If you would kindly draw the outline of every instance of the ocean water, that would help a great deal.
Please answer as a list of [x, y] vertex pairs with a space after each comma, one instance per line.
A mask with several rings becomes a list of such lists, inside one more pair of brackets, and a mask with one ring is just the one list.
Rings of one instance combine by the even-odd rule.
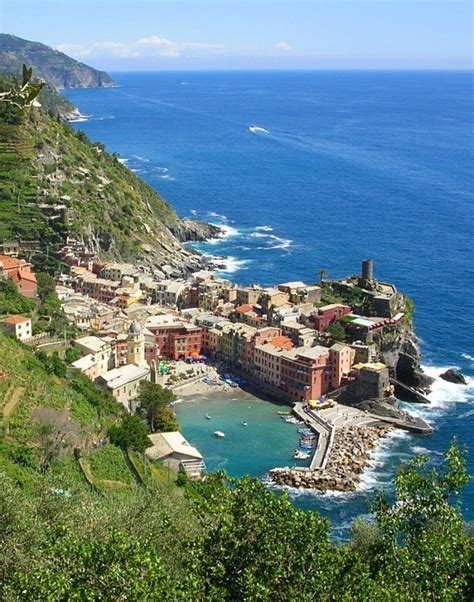
[[[367, 501], [376, 487], [391, 489], [397, 465], [423, 449], [437, 463], [454, 435], [462, 445], [471, 445], [474, 420], [473, 265], [473, 80], [470, 72], [323, 72], [115, 73], [119, 88], [67, 91], [67, 95], [89, 117], [73, 126], [84, 131], [94, 140], [100, 140], [171, 202], [179, 214], [224, 225], [226, 234], [221, 240], [198, 245], [201, 251], [217, 257], [226, 256], [224, 274], [238, 282], [268, 285], [289, 280], [315, 281], [320, 267], [336, 277], [358, 272], [362, 258], [374, 258], [376, 277], [392, 281], [416, 301], [415, 319], [427, 372], [438, 376], [445, 367], [458, 366], [470, 379], [468, 388], [435, 382], [432, 407], [408, 406], [432, 421], [435, 430], [429, 438], [397, 433], [380, 449], [364, 482], [364, 491], [350, 496], [290, 493], [299, 505], [329, 514], [343, 537], [354, 515], [367, 513]], [[278, 462], [290, 452], [294, 443], [283, 435], [273, 444], [276, 419], [262, 422], [258, 437], [245, 439], [246, 462], [241, 448], [211, 437], [202, 441], [202, 414], [193, 404], [185, 404], [178, 410], [186, 437], [201, 444], [210, 469], [226, 465], [234, 475], [244, 471], [261, 476], [275, 464], [260, 448], [261, 437], [272, 442]], [[474, 483], [470, 484], [462, 500], [465, 518], [474, 519]], [[472, 474], [474, 466], [472, 450], [468, 458]], [[227, 427], [240, 433], [238, 422]], [[222, 401], [229, 412], [232, 402]]]

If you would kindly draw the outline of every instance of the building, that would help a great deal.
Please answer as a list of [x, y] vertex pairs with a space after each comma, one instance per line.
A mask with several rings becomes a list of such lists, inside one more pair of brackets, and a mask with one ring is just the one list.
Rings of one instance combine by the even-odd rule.
[[317, 346], [309, 348], [295, 348], [282, 354], [281, 359], [281, 389], [287, 393], [289, 399], [294, 402], [305, 401], [318, 398], [329, 390], [331, 379], [331, 375], [330, 354], [329, 349], [321, 346]]
[[300, 281], [295, 282], [289, 282], [278, 285], [278, 290], [288, 293], [290, 302], [293, 304], [310, 303], [315, 303], [321, 301], [321, 288], [318, 286], [310, 286]]
[[340, 343], [335, 343], [330, 348], [331, 378], [331, 388], [336, 389], [340, 387], [345, 377], [349, 375], [352, 365], [355, 353], [351, 347]]
[[16, 242], [3, 242], [0, 246], [0, 254], [11, 257], [18, 257], [19, 251], [19, 244]]
[[136, 266], [126, 263], [114, 263], [107, 263], [100, 271], [100, 276], [105, 279], [116, 281], [121, 281], [123, 277], [128, 276], [132, 278], [138, 278], [139, 272]]
[[[149, 438], [152, 444], [145, 452], [148, 458], [161, 461], [168, 466], [176, 470], [184, 469], [191, 477], [200, 477], [203, 469], [205, 468], [202, 456], [196, 448], [190, 445], [188, 441], [183, 437], [181, 433], [177, 432], [169, 432], [150, 434]], [[187, 469], [189, 466], [190, 472]]]
[[13, 281], [17, 288], [19, 293], [24, 296], [30, 298], [35, 298], [37, 295], [37, 283], [35, 274], [31, 271], [31, 264], [22, 259], [5, 255], [0, 255], [0, 275]]
[[138, 366], [134, 364], [128, 364], [111, 370], [99, 376], [96, 382], [102, 389], [111, 393], [115, 399], [131, 412], [135, 411], [135, 406], [134, 402], [139, 392], [139, 383], [144, 380], [151, 380], [150, 369], [147, 365]]
[[138, 322], [133, 321], [128, 330], [127, 347], [127, 364], [135, 364], [138, 366], [146, 365], [145, 358], [145, 338], [143, 328]]
[[[105, 373], [110, 369], [115, 367], [115, 348], [110, 342], [95, 336], [87, 336], [75, 340], [73, 344], [86, 354], [86, 356], [90, 354], [97, 366], [93, 371], [90, 366], [87, 371], [95, 373], [95, 378]], [[72, 366], [82, 370], [80, 359], [72, 364]]]
[[175, 280], [164, 280], [157, 283], [153, 297], [153, 302], [161, 305], [165, 305], [175, 307], [179, 307], [181, 299], [186, 287], [185, 281]]
[[22, 341], [26, 341], [32, 337], [32, 323], [30, 318], [19, 315], [12, 315], [2, 320], [1, 321], [3, 327], [6, 332], [14, 335], [18, 340]]
[[320, 307], [317, 312], [318, 313], [313, 314], [312, 319], [316, 330], [323, 333], [329, 325], [334, 323], [341, 318], [351, 313], [351, 307], [346, 305], [338, 304], [330, 304]]
[[145, 321], [145, 328], [154, 334], [156, 345], [159, 349], [161, 355], [173, 360], [178, 360], [202, 354], [202, 328], [171, 315], [167, 314], [163, 315], [151, 316]]

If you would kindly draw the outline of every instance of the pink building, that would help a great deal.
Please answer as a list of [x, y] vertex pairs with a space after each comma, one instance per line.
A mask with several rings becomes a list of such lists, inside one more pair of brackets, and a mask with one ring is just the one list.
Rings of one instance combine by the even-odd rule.
[[311, 320], [315, 325], [315, 329], [323, 333], [329, 325], [335, 323], [339, 319], [347, 315], [352, 311], [350, 306], [339, 304], [331, 304], [319, 308], [317, 313], [313, 314]]
[[305, 349], [301, 348], [293, 349], [282, 354], [281, 363], [281, 389], [287, 392], [289, 399], [295, 402], [303, 401], [307, 401], [318, 398], [329, 390], [331, 379], [330, 352], [326, 347], [317, 346]]
[[331, 388], [336, 389], [340, 387], [344, 376], [348, 375], [351, 369], [355, 353], [354, 350], [347, 346], [340, 343], [334, 343], [330, 349], [330, 361], [332, 365], [331, 380]]

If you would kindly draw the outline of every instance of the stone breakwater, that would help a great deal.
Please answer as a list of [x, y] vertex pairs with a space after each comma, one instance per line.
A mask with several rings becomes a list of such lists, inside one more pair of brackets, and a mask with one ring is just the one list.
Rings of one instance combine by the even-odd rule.
[[280, 486], [288, 486], [301, 489], [316, 489], [324, 492], [334, 490], [347, 492], [356, 490], [360, 484], [362, 475], [373, 452], [379, 441], [387, 435], [391, 427], [381, 426], [366, 426], [362, 427], [350, 426], [336, 431], [329, 459], [324, 470], [314, 470], [298, 468], [275, 468], [270, 471], [270, 478], [273, 483]]

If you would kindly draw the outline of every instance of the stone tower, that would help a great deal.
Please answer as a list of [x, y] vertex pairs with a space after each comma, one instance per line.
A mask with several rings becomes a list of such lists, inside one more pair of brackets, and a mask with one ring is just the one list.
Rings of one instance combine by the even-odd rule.
[[145, 339], [143, 329], [139, 322], [133, 321], [128, 330], [127, 347], [127, 364], [135, 364], [140, 366], [145, 365]]

